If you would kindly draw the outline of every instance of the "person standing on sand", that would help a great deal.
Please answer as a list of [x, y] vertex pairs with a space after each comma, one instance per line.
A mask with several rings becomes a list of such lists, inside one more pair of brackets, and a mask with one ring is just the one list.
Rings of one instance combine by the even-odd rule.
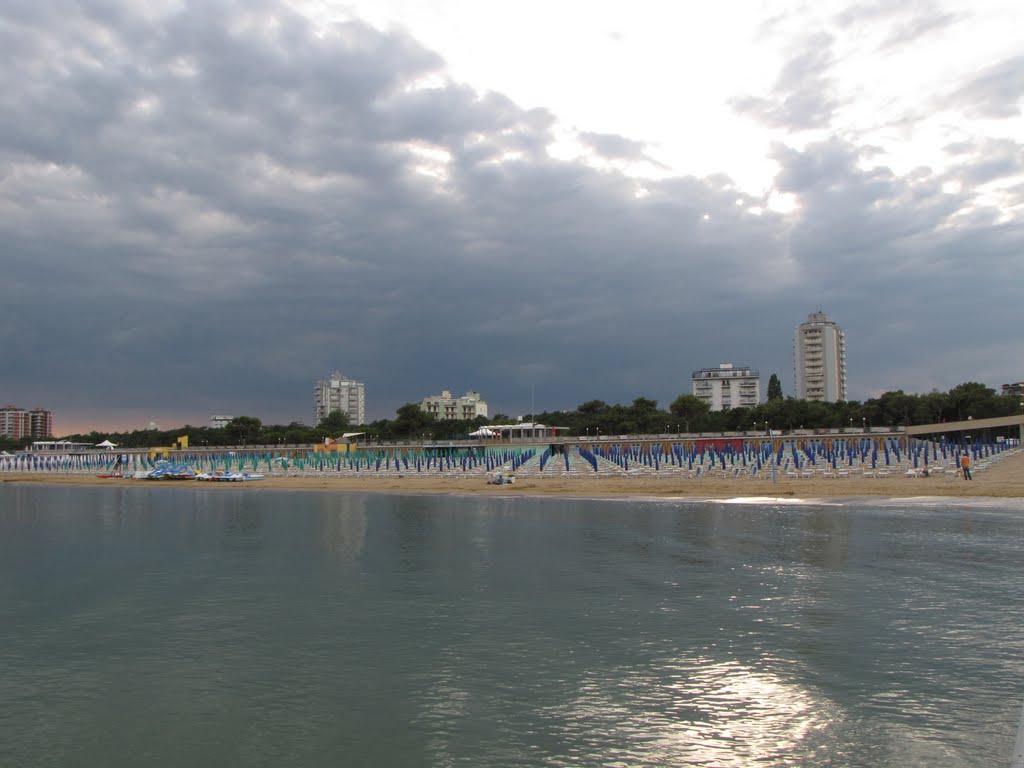
[[971, 480], [972, 478], [970, 467], [970, 459], [969, 454], [966, 452], [962, 454], [960, 462], [964, 477], [965, 480]]

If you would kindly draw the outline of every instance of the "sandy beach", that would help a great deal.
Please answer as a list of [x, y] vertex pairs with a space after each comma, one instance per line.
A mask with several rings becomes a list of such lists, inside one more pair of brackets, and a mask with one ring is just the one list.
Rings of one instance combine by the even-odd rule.
[[883, 477], [866, 478], [859, 474], [836, 478], [819, 476], [807, 478], [778, 477], [775, 483], [769, 478], [759, 479], [707, 477], [699, 479], [643, 475], [633, 476], [525, 477], [510, 485], [490, 485], [485, 475], [455, 478], [412, 472], [401, 477], [366, 474], [357, 477], [312, 473], [301, 476], [267, 476], [263, 480], [241, 483], [216, 483], [189, 481], [151, 481], [117, 478], [102, 478], [85, 474], [37, 473], [0, 473], [0, 483], [23, 483], [121, 486], [144, 484], [160, 484], [208, 489], [283, 490], [313, 491], [512, 496], [559, 496], [583, 498], [672, 497], [723, 498], [752, 497], [805, 498], [831, 498], [873, 496], [894, 498], [926, 496], [1024, 498], [1024, 452], [1017, 452], [974, 474], [974, 479], [968, 482], [958, 475], [939, 474], [926, 477], [909, 477], [896, 473]]

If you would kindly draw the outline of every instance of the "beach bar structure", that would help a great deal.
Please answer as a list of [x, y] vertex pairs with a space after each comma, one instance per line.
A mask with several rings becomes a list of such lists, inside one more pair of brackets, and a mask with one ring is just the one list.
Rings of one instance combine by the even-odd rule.
[[946, 435], [953, 433], [961, 433], [968, 437], [973, 433], [983, 432], [990, 429], [998, 429], [1015, 426], [1019, 428], [1019, 437], [1024, 445], [1024, 414], [1010, 416], [982, 419], [969, 419], [960, 421], [928, 424], [906, 427], [905, 434], [909, 437], [920, 437], [939, 434]]
[[558, 432], [566, 432], [571, 431], [569, 427], [550, 426], [532, 422], [521, 422], [516, 424], [496, 425], [487, 425], [487, 429], [495, 433], [498, 438], [506, 440], [519, 439], [534, 439], [543, 440], [557, 436]]

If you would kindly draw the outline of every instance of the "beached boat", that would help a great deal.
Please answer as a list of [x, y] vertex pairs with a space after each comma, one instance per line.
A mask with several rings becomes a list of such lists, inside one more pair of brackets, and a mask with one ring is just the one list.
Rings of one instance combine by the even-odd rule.
[[141, 479], [150, 480], [194, 480], [197, 475], [193, 472], [163, 472], [159, 473], [155, 472], [150, 472]]
[[240, 482], [245, 478], [241, 473], [218, 470], [220, 471], [205, 472], [197, 474], [194, 479], [201, 481], [224, 482]]
[[217, 482], [238, 482], [258, 480], [263, 480], [264, 474], [242, 473], [222, 470], [199, 473], [193, 478], [200, 481]]
[[156, 467], [150, 471], [135, 475], [136, 478], [148, 480], [191, 480], [196, 478], [197, 472], [189, 465], [162, 460], [157, 462]]

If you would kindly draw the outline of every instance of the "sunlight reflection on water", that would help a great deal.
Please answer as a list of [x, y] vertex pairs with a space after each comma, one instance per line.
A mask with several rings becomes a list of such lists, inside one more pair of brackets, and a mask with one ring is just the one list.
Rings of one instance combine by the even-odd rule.
[[791, 757], [810, 731], [822, 728], [836, 719], [839, 709], [807, 690], [772, 673], [760, 672], [734, 661], [716, 662], [700, 658], [682, 658], [667, 662], [655, 672], [636, 672], [610, 686], [608, 680], [593, 678], [582, 686], [577, 697], [561, 712], [574, 736], [582, 738], [588, 733], [600, 733], [604, 739], [619, 743], [625, 765], [703, 765], [732, 766], [765, 765]]

